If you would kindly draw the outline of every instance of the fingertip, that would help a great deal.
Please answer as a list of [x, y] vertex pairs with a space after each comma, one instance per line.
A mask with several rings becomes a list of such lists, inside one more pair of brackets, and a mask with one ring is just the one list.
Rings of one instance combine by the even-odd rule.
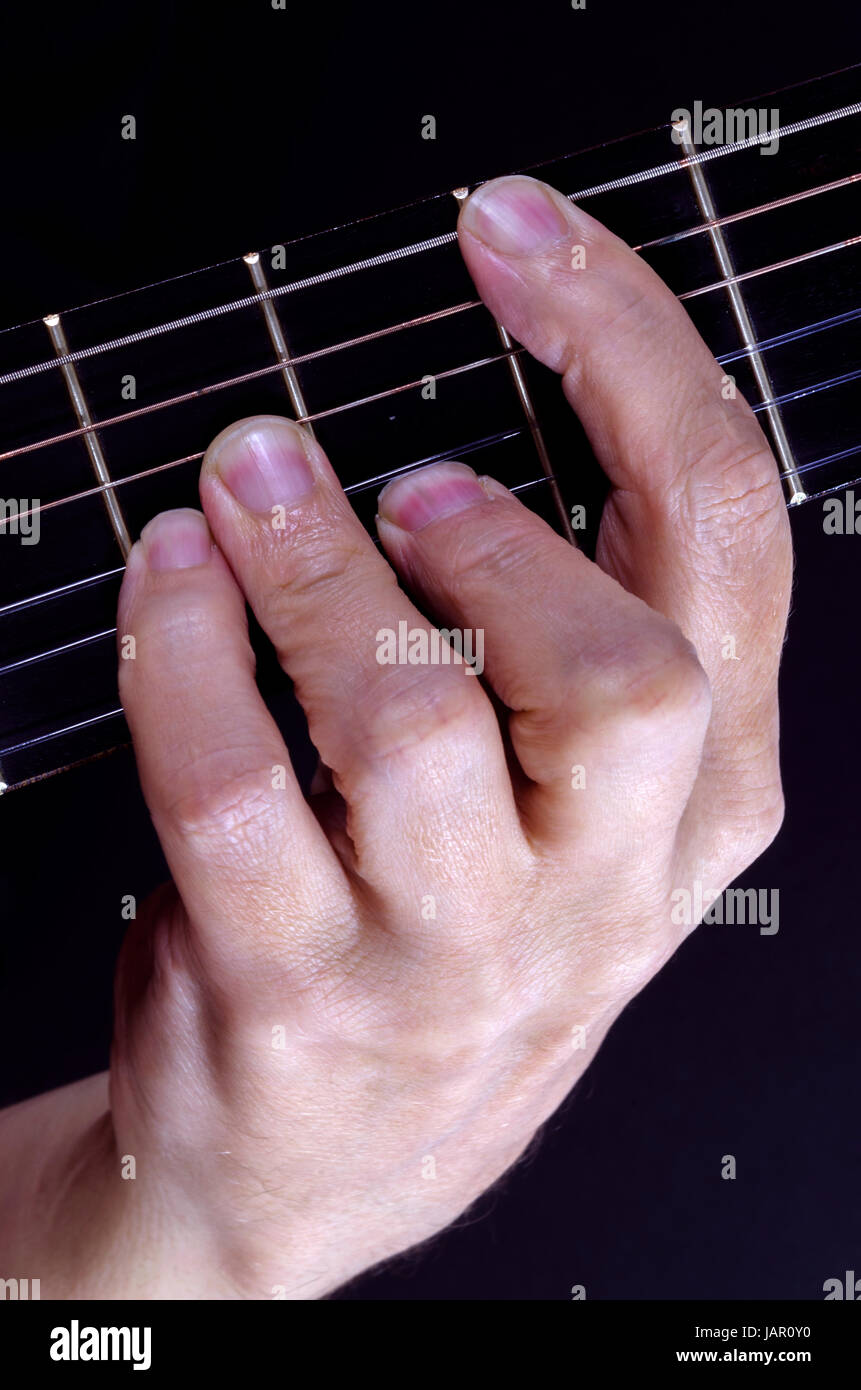
[[295, 505], [310, 497], [317, 481], [313, 464], [313, 439], [302, 426], [286, 417], [258, 416], [241, 420], [220, 433], [207, 449], [201, 472], [202, 490], [210, 480], [217, 480], [245, 510], [259, 516], [270, 514], [274, 507]]
[[473, 469], [461, 462], [447, 461], [417, 469], [389, 482], [379, 495], [378, 510], [381, 518], [402, 531], [417, 532], [432, 522], [451, 515], [488, 500], [487, 495]]
[[150, 571], [156, 573], [191, 568], [208, 563], [214, 552], [214, 543], [207, 520], [201, 511], [191, 508], [180, 508], [159, 513], [144, 526], [136, 549], [140, 548], [142, 561]]
[[530, 256], [542, 253], [570, 234], [569, 206], [563, 196], [549, 186], [529, 176], [515, 175], [492, 180], [478, 187], [466, 202], [460, 213], [459, 227], [477, 240], [502, 256]]

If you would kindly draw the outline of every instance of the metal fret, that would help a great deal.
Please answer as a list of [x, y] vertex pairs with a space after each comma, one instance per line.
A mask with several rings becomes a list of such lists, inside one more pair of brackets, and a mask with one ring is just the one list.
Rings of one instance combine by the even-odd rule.
[[[119, 546], [124, 558], [128, 556], [132, 542], [120, 505], [111, 486], [112, 480], [74, 362], [64, 359], [59, 364], [79, 426], [86, 431], [83, 437], [95, 474], [100, 484], [104, 485], [104, 503]], [[57, 357], [65, 359], [69, 358], [69, 348], [59, 314], [45, 316], [44, 321]]]
[[724, 280], [732, 311], [743, 345], [746, 350], [769, 425], [788, 496], [788, 505], [797, 505], [806, 500], [807, 494], [798, 475], [797, 466], [778, 405], [774, 401], [775, 394], [764, 359], [756, 347], [757, 336], [750, 318], [729, 248], [718, 220], [710, 189], [701, 163], [694, 158], [696, 154], [687, 121], [681, 120], [673, 124], [679, 134], [686, 159], [684, 163], [690, 177], [701, 215], [705, 223], [719, 269]]
[[[259, 303], [276, 357], [282, 364], [282, 374], [295, 418], [307, 417], [309, 413], [295, 369], [290, 363], [291, 353], [276, 308], [269, 294], [270, 287], [258, 252], [252, 252], [242, 258], [248, 268], [254, 288], [261, 296]], [[313, 437], [314, 433], [312, 424], [306, 420], [305, 427]]]

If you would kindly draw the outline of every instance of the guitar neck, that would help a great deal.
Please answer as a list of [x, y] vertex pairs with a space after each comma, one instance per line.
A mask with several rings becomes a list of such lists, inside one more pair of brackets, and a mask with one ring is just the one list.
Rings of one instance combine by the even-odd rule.
[[[587, 543], [597, 524], [605, 485], [580, 428], [561, 408], [557, 382], [530, 361], [480, 304], [459, 255], [454, 231], [461, 189], [357, 223], [236, 255], [235, 259], [0, 333], [0, 486], [6, 518], [0, 534], [0, 779], [12, 788], [127, 741], [114, 672], [116, 599], [128, 546], [157, 510], [196, 503], [199, 464], [209, 439], [234, 419], [262, 411], [304, 419], [332, 458], [361, 518], [371, 529], [377, 493], [386, 479], [429, 460], [458, 457], [497, 477], [568, 536], [585, 525]], [[691, 111], [689, 120], [548, 163], [533, 171], [570, 196], [635, 247], [677, 294], [725, 371], [726, 387], [746, 396], [771, 438], [791, 507], [850, 485], [861, 475], [861, 441], [854, 407], [861, 375], [858, 199], [861, 84], [857, 67], [727, 111]]]

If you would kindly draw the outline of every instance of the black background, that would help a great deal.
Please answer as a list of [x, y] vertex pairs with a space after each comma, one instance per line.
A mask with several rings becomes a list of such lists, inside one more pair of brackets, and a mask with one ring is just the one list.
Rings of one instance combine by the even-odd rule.
[[[0, 227], [4, 326], [665, 121], [675, 106], [734, 104], [861, 60], [861, 43], [844, 0], [799, 8], [747, 0], [695, 6], [592, 0], [579, 12], [565, 0], [509, 4], [298, 5], [274, 12], [268, 0], [232, 0], [227, 4], [90, 3], [32, 7], [29, 25], [5, 36], [1, 98], [4, 214]], [[816, 503], [792, 514], [797, 551], [796, 595], [783, 672], [784, 771], [789, 816], [778, 842], [741, 882], [780, 890], [780, 932], [769, 938], [748, 927], [702, 927], [617, 1023], [596, 1062], [528, 1157], [454, 1229], [338, 1296], [347, 1298], [566, 1299], [573, 1284], [585, 1284], [588, 1298], [819, 1298], [824, 1279], [861, 1267], [858, 1101], [857, 795], [861, 781], [856, 594], [861, 537], [825, 537]], [[165, 873], [127, 751], [7, 797], [0, 805], [3, 924], [0, 939], [0, 1100], [11, 1101], [104, 1067], [110, 1031], [110, 981], [122, 930], [121, 895], [143, 896]], [[135, 143], [118, 137], [124, 114], [138, 118]], [[421, 117], [437, 116], [437, 141], [420, 139]], [[738, 1180], [721, 1180], [721, 1158], [736, 1155]]]

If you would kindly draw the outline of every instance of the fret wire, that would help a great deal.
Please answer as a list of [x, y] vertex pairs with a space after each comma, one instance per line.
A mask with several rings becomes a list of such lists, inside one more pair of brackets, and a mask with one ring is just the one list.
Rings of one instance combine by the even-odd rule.
[[[707, 174], [701, 166], [690, 164], [688, 171], [701, 217], [709, 225], [709, 238], [713, 254], [722, 278], [726, 281], [729, 304], [742, 346], [751, 348], [756, 335], [730, 249], [721, 228], [715, 225], [717, 215]], [[773, 440], [775, 455], [789, 493], [789, 504], [796, 505], [805, 499], [805, 493], [796, 470], [796, 461], [777, 405], [770, 404], [765, 407], [768, 427]], [[767, 402], [774, 394], [768, 368], [762, 356], [754, 349], [750, 356], [750, 364], [761, 402]], [[673, 124], [686, 155], [691, 158], [696, 150], [687, 117]]]
[[[284, 382], [293, 411], [294, 419], [307, 414], [307, 407], [299, 380], [290, 359], [291, 354], [280, 318], [270, 298], [263, 298], [260, 305], [269, 338], [279, 364]], [[244, 255], [243, 260], [247, 267], [255, 290], [265, 293], [270, 287], [257, 251]], [[309, 425], [308, 432], [315, 438], [313, 427]]]
[[[103, 499], [106, 511], [123, 557], [127, 556], [131, 548], [131, 540], [121, 506], [111, 487], [111, 476], [93, 420], [91, 411], [75, 365], [64, 361], [60, 367], [70, 401], [80, 429], [84, 434], [85, 445], [95, 477], [104, 485]], [[54, 347], [57, 358], [67, 357], [69, 349], [60, 315], [54, 314], [45, 318], [44, 322]]]
[[[84, 646], [117, 634], [115, 626], [52, 649], [45, 650], [0, 669], [0, 674], [59, 655], [66, 651]], [[1, 757], [109, 718], [116, 717], [125, 713], [121, 707], [93, 718], [0, 750]], [[806, 474], [848, 457], [861, 453], [861, 442], [796, 468], [797, 474]], [[349, 486], [345, 491], [349, 493], [365, 489], [400, 472], [407, 472], [431, 460], [422, 460], [373, 479]], [[557, 483], [561, 480], [554, 474], [543, 474], [536, 478], [513, 486], [510, 491], [517, 494], [541, 485]], [[448, 457], [452, 453], [464, 453], [479, 448], [481, 444], [473, 444], [465, 448], [449, 451], [437, 457]], [[492, 442], [524, 433], [522, 431], [514, 431], [507, 435], [494, 436], [484, 443]], [[812, 495], [806, 494], [804, 501], [816, 500]], [[109, 573], [121, 573], [121, 569]]]
[[[303, 289], [310, 288], [365, 269], [374, 268], [456, 242], [457, 232], [451, 231], [342, 266], [203, 310], [86, 348], [78, 349], [59, 357], [0, 374], [0, 386], [13, 383], [52, 369], [187, 327]], [[861, 102], [784, 127], [777, 127], [763, 135], [715, 147], [625, 178], [564, 195], [573, 201], [647, 180], [660, 174], [679, 171], [713, 158], [766, 142], [776, 134], [784, 136], [838, 119], [861, 113]], [[704, 293], [710, 286], [687, 294]]]
[[[526, 376], [519, 356], [513, 355], [507, 360], [515, 390], [529, 428], [534, 448], [545, 475], [551, 477], [553, 470]], [[566, 540], [573, 546], [576, 542], [570, 517], [558, 486], [554, 481], [551, 487], [554, 504]], [[495, 321], [496, 331], [505, 350], [514, 349], [514, 340], [502, 322]], [[469, 186], [460, 186], [451, 192], [461, 212], [469, 196]]]
[[[206, 450], [201, 450], [183, 457], [98, 486], [21, 511], [14, 515], [0, 519], [0, 533], [8, 526], [24, 518], [54, 509], [60, 506], [100, 494], [108, 487], [115, 489], [185, 464], [203, 459]], [[298, 418], [295, 423], [302, 424], [326, 418], [415, 389], [423, 385], [426, 378], [422, 377], [395, 387]], [[442, 380], [506, 360], [524, 353], [525, 349], [519, 347], [435, 373], [436, 380]]]
[[845, 187], [855, 182], [861, 181], [861, 174], [853, 174], [843, 178], [770, 201], [738, 212], [707, 220], [678, 232], [644, 243], [635, 245], [630, 248], [637, 252], [673, 244], [690, 237], [708, 232], [712, 229], [724, 226], [794, 204], [809, 198]]
[[24, 454], [78, 437], [93, 429], [102, 429], [226, 389], [281, 372], [287, 367], [293, 367], [323, 358], [328, 355], [386, 337], [395, 333], [441, 320], [471, 309], [484, 307], [482, 300], [470, 300], [346, 340], [285, 359], [234, 377], [226, 379], [101, 420], [86, 428], [80, 427], [0, 453], [0, 463]]

